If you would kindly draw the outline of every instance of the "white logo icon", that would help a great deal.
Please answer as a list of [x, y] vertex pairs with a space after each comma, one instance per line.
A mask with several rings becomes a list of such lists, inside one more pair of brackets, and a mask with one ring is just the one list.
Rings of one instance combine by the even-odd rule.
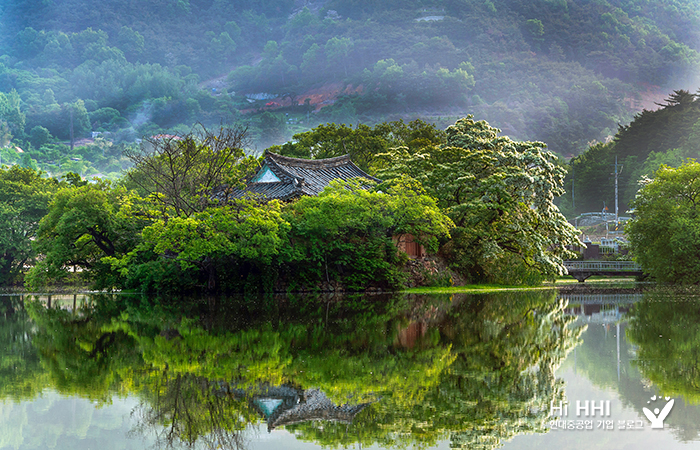
[[[670, 399], [670, 397], [665, 397], [665, 400], [669, 402], [664, 406], [660, 412], [659, 408], [654, 408], [653, 412], [644, 406], [643, 411], [644, 413], [651, 423], [651, 429], [664, 429], [664, 424], [663, 422], [670, 412], [674, 404], [674, 399]], [[652, 396], [650, 401], [656, 401], [657, 396]], [[661, 396], [659, 396], [658, 399], [661, 400]], [[649, 401], [646, 403], [651, 403]]]

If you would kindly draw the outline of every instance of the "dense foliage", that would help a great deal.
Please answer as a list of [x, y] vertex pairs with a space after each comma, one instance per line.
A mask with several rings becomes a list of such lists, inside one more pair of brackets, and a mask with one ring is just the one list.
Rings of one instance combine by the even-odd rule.
[[505, 136], [499, 136], [500, 131], [484, 121], [475, 121], [469, 116], [447, 128], [446, 144], [419, 148], [398, 147], [383, 155], [385, 168], [378, 173], [387, 180], [403, 174], [419, 180], [430, 194], [435, 197], [456, 225], [452, 241], [442, 250], [455, 267], [475, 280], [496, 280], [514, 283], [533, 282], [540, 276], [554, 276], [563, 273], [563, 258], [569, 254], [565, 247], [578, 242], [577, 232], [566, 220], [553, 203], [554, 198], [563, 193], [562, 182], [566, 170], [558, 164], [555, 156], [544, 149], [545, 144], [537, 142], [516, 142]]
[[101, 182], [63, 188], [57, 192], [48, 212], [40, 221], [33, 246], [43, 256], [30, 271], [27, 282], [33, 286], [40, 286], [50, 281], [60, 280], [80, 269], [80, 273], [90, 281], [96, 281], [98, 286], [109, 286], [114, 282], [107, 278], [106, 264], [103, 258], [118, 255], [130, 250], [139, 239], [138, 234], [144, 221], [135, 214], [134, 203], [138, 203], [138, 197], [123, 188], [114, 188], [107, 180]]
[[288, 0], [267, 2], [204, 0], [164, 0], [135, 4], [126, 0], [92, 3], [81, 0], [45, 1], [16, 0], [0, 6], [4, 22], [0, 34], [0, 153], [1, 160], [60, 174], [71, 171], [85, 175], [98, 173], [114, 178], [129, 165], [120, 152], [141, 137], [185, 133], [195, 122], [248, 124], [258, 148], [280, 143], [324, 121], [371, 124], [398, 117], [424, 117], [445, 126], [467, 110], [494, 123], [516, 139], [544, 141], [559, 154], [577, 155], [593, 140], [603, 141], [638, 108], [639, 94], [689, 86], [700, 62], [697, 49], [700, 14], [692, 0], [653, 2], [635, 0], [485, 1], [396, 1], [378, 5], [355, 0], [312, 1], [301, 4]]
[[[575, 230], [565, 220], [552, 201], [562, 193], [563, 168], [542, 143], [513, 141], [485, 122], [466, 117], [443, 132], [423, 121], [384, 123], [374, 127], [328, 124], [298, 135], [298, 141], [278, 148], [284, 153], [304, 157], [334, 157], [349, 149], [369, 171], [376, 171], [385, 181], [376, 186], [369, 180], [332, 181], [320, 194], [282, 203], [254, 197], [232, 198], [229, 194], [256, 173], [261, 161], [244, 155], [239, 145], [245, 141], [245, 130], [222, 127], [217, 135], [205, 130], [182, 138], [151, 140], [127, 155], [137, 163], [118, 185], [105, 181], [86, 183], [76, 174], [70, 175], [41, 221], [33, 248], [44, 256], [31, 270], [27, 279], [32, 287], [72, 277], [95, 283], [96, 287], [177, 292], [203, 289], [214, 291], [364, 290], [370, 287], [388, 289], [405, 285], [407, 255], [397, 249], [398, 241], [410, 238], [432, 254], [438, 253], [451, 268], [472, 281], [534, 284], [562, 273], [562, 260], [568, 253], [565, 246], [578, 243]], [[452, 279], [450, 274], [431, 271], [427, 282]]]
[[292, 245], [284, 250], [283, 255], [289, 279], [295, 284], [303, 284], [313, 280], [341, 279], [354, 290], [369, 285], [391, 286], [401, 282], [403, 275], [400, 271], [405, 255], [396, 251], [393, 239], [406, 234], [412, 235], [432, 253], [437, 251], [440, 241], [449, 238], [453, 222], [444, 215], [434, 199], [427, 195], [418, 183], [407, 180], [399, 180], [383, 192], [379, 191], [369, 192], [359, 183], [350, 184], [334, 182], [317, 197], [303, 197], [288, 208], [287, 217], [291, 227], [290, 234]]
[[409, 233], [433, 252], [448, 238], [452, 223], [416, 181], [399, 180], [381, 190], [369, 189], [367, 181], [332, 182], [318, 197], [306, 197], [292, 203], [262, 202], [252, 199], [236, 199], [222, 205], [211, 198], [211, 187], [225, 181], [240, 183], [240, 179], [256, 161], [250, 158], [236, 158], [231, 147], [213, 148], [213, 144], [189, 138], [160, 144], [166, 149], [139, 156], [140, 162], [130, 173], [126, 184], [138, 186], [142, 194], [104, 181], [65, 186], [57, 192], [50, 209], [39, 225], [34, 248], [43, 255], [27, 277], [31, 287], [75, 276], [103, 288], [126, 288], [150, 291], [180, 292], [204, 288], [209, 291], [354, 289], [361, 290], [371, 286], [393, 288], [402, 285], [405, 255], [397, 250], [393, 238]]
[[41, 173], [15, 166], [8, 169], [0, 169], [0, 285], [10, 284], [22, 280], [18, 278], [25, 266], [33, 264], [36, 253], [32, 247], [31, 242], [36, 238], [39, 220], [49, 212], [49, 204], [53, 196], [59, 188], [60, 184], [57, 180], [44, 178]]
[[372, 127], [359, 123], [355, 128], [351, 125], [331, 123], [322, 124], [308, 131], [294, 135], [292, 140], [280, 146], [274, 146], [269, 149], [289, 157], [314, 159], [331, 158], [348, 154], [352, 161], [365, 171], [374, 172], [381, 166], [381, 162], [377, 160], [377, 156], [384, 153], [395, 147], [404, 146], [414, 150], [433, 145], [444, 143], [446, 138], [444, 131], [439, 129], [435, 125], [416, 119], [406, 124], [402, 120], [380, 123]]
[[605, 203], [611, 211], [614, 204], [614, 164], [617, 157], [619, 177], [619, 201], [620, 215], [625, 215], [635, 197], [640, 186], [639, 181], [645, 177], [651, 177], [662, 164], [677, 168], [689, 158], [700, 159], [700, 100], [697, 95], [683, 90], [677, 90], [672, 93], [659, 108], [653, 111], [645, 110], [637, 115], [629, 125], [621, 126], [612, 141], [594, 144], [584, 153], [572, 159], [565, 186], [570, 187], [575, 191], [575, 210], [572, 204], [571, 190], [561, 204], [562, 209], [570, 214], [602, 210]]
[[686, 284], [700, 284], [700, 268], [698, 255], [700, 254], [700, 162], [688, 161], [677, 169], [663, 166], [656, 171], [653, 180], [648, 180], [640, 190], [634, 203], [636, 217], [627, 225], [626, 230], [630, 240], [630, 246], [638, 262], [656, 279], [663, 282]]

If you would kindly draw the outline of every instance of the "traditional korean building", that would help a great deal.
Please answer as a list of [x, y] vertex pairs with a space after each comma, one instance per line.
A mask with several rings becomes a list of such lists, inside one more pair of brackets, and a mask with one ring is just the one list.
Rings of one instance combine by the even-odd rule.
[[[263, 201], [273, 200], [290, 201], [305, 195], [316, 196], [333, 180], [343, 180], [347, 181], [357, 178], [364, 178], [378, 183], [382, 181], [371, 176], [354, 164], [348, 155], [324, 159], [303, 159], [289, 157], [266, 151], [264, 157], [262, 167], [247, 185], [245, 189], [231, 189], [228, 193], [228, 198], [240, 198], [246, 196], [256, 197]], [[394, 236], [394, 241], [398, 248], [408, 254], [410, 258], [421, 258], [426, 256], [426, 252], [423, 246], [415, 242], [413, 236], [408, 234]], [[214, 192], [214, 196], [221, 201], [225, 201], [226, 190], [222, 188]]]
[[[306, 195], [313, 196], [317, 195], [333, 180], [349, 180], [360, 177], [377, 182], [382, 181], [369, 175], [354, 164], [348, 155], [319, 160], [292, 158], [266, 151], [261, 169], [243, 190], [235, 189], [230, 192], [229, 196], [235, 198], [251, 195], [259, 197], [264, 200], [278, 199], [284, 201], [288, 201]], [[221, 196], [221, 191], [214, 195]]]

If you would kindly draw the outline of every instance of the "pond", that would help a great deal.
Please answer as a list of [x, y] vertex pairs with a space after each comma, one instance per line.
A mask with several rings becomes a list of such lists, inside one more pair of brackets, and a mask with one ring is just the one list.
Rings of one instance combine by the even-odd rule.
[[700, 441], [700, 296], [656, 290], [642, 294], [566, 295], [550, 290], [452, 295], [402, 295], [176, 299], [121, 295], [0, 295], [0, 449], [78, 449], [215, 448], [219, 449], [410, 448], [528, 449], [533, 448], [607, 448], [663, 449], [685, 448]]

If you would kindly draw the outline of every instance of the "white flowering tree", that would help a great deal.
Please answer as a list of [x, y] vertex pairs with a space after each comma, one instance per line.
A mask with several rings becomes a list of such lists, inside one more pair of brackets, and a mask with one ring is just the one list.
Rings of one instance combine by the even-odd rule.
[[429, 194], [436, 198], [457, 227], [452, 233], [453, 239], [442, 249], [455, 265], [474, 280], [518, 282], [535, 282], [543, 277], [551, 277], [564, 273], [563, 259], [571, 254], [565, 247], [571, 244], [580, 244], [577, 231], [565, 218], [553, 202], [554, 198], [563, 194], [563, 179], [566, 171], [557, 161], [556, 156], [545, 149], [546, 145], [540, 142], [517, 142], [506, 136], [499, 136], [500, 131], [484, 121], [475, 121], [470, 115], [447, 128], [447, 144], [410, 150], [406, 147], [400, 147], [382, 155], [383, 168], [378, 175], [388, 181], [402, 175], [408, 175], [420, 181]]

